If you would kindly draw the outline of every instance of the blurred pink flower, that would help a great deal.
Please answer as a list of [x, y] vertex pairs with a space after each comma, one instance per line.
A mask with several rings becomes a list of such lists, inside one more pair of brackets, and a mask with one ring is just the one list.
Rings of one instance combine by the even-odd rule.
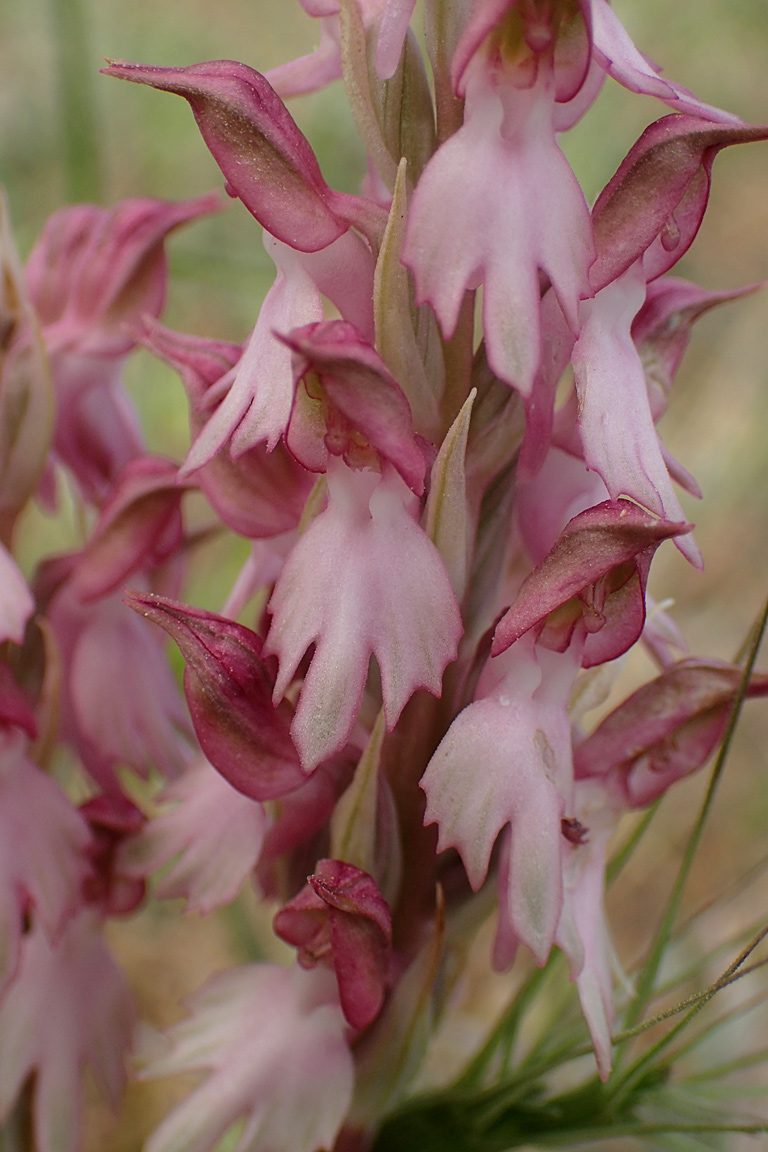
[[143, 1073], [145, 1077], [195, 1071], [209, 1074], [164, 1120], [146, 1145], [146, 1152], [209, 1152], [237, 1119], [245, 1122], [237, 1145], [241, 1152], [311, 1152], [332, 1147], [351, 1102], [354, 1074], [353, 1059], [345, 1039], [346, 1023], [338, 1004], [335, 978], [325, 969], [280, 968], [274, 965], [258, 965], [221, 972], [190, 1000], [191, 1015], [169, 1031], [167, 1055], [158, 1054]]

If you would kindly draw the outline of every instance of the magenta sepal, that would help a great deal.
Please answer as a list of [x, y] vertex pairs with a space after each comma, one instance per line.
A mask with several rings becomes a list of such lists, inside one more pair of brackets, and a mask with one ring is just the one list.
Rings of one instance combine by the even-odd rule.
[[[686, 659], [669, 667], [658, 677], [642, 686], [607, 717], [592, 734], [576, 747], [574, 757], [576, 775], [581, 778], [601, 776], [617, 770], [623, 777], [627, 801], [633, 807], [646, 805], [662, 795], [672, 783], [695, 771], [705, 763], [722, 737], [743, 673], [740, 668], [720, 662]], [[747, 687], [747, 697], [768, 696], [768, 674], [753, 674]]]
[[80, 600], [87, 602], [100, 598], [114, 591], [133, 573], [142, 568], [155, 566], [167, 560], [181, 545], [183, 533], [180, 512], [181, 497], [189, 484], [181, 486], [177, 482], [178, 467], [174, 462], [160, 457], [144, 456], [131, 461], [123, 470], [109, 498], [103, 507], [97, 524], [72, 576], [71, 587]]
[[653, 419], [656, 423], [666, 410], [668, 394], [690, 338], [693, 323], [713, 307], [738, 299], [763, 287], [759, 282], [734, 289], [721, 291], [709, 291], [680, 278], [669, 276], [654, 281], [647, 286], [646, 300], [632, 322], [631, 335], [643, 361]]
[[273, 921], [276, 934], [299, 949], [298, 960], [303, 967], [310, 968], [323, 961], [334, 968], [338, 982], [340, 1002], [346, 1018], [353, 1027], [363, 1030], [377, 1017], [383, 1003], [391, 953], [391, 913], [374, 880], [369, 874], [350, 864], [337, 860], [321, 859], [317, 864], [304, 889], [277, 913]]
[[644, 253], [643, 269], [648, 282], [668, 271], [686, 252], [696, 235], [705, 211], [709, 193], [712, 165], [717, 152], [730, 145], [768, 139], [768, 126], [733, 125], [703, 121], [694, 116], [674, 114], [662, 118], [649, 126], [632, 148], [595, 203], [592, 214], [595, 242], [598, 254], [588, 273], [595, 293], [615, 280]]
[[143, 313], [160, 314], [164, 303], [167, 283], [167, 266], [163, 244], [169, 233], [182, 225], [220, 209], [220, 198], [214, 193], [199, 198], [175, 202], [148, 198], [127, 199], [109, 211], [89, 204], [62, 208], [48, 219], [30, 255], [25, 271], [28, 291], [42, 323], [49, 350], [65, 349], [94, 357], [115, 357], [125, 355], [135, 343], [131, 330]]
[[[288, 447], [305, 467], [313, 471], [326, 471], [328, 455], [341, 456], [354, 468], [361, 450], [360, 433], [380, 456], [389, 461], [416, 495], [423, 495], [426, 463], [413, 429], [412, 413], [407, 398], [374, 348], [352, 324], [338, 319], [305, 325], [279, 338], [294, 351], [294, 375], [298, 393], [285, 437]], [[299, 386], [308, 373], [315, 373], [319, 379], [326, 403], [320, 420], [314, 412], [305, 413]], [[306, 391], [315, 400], [310, 384]]]
[[127, 590], [123, 597], [129, 606], [164, 629], [174, 639], [186, 660], [184, 688], [196, 735], [209, 762], [236, 788], [250, 798], [261, 801], [279, 797], [299, 787], [306, 779], [288, 731], [294, 711], [285, 700], [275, 707], [271, 704], [275, 677], [270, 662], [262, 656], [262, 641], [255, 632], [226, 618], [149, 593]]
[[496, 627], [491, 655], [498, 656], [530, 629], [542, 623], [559, 608], [563, 610], [545, 624], [539, 641], [560, 652], [568, 645], [576, 621], [583, 619], [588, 635], [582, 662], [586, 668], [620, 656], [639, 638], [645, 618], [644, 595], [651, 556], [663, 540], [690, 531], [691, 525], [659, 519], [630, 501], [622, 499], [602, 503], [577, 515], [566, 525], [552, 549], [522, 583], [517, 599]]
[[302, 252], [315, 252], [329, 245], [347, 231], [348, 221], [337, 213], [335, 201], [345, 199], [326, 185], [313, 150], [278, 96], [262, 75], [242, 63], [227, 60], [206, 62], [184, 67], [160, 67], [113, 61], [103, 73], [183, 96], [189, 103], [203, 137], [227, 181], [227, 190], [239, 199], [272, 235]]

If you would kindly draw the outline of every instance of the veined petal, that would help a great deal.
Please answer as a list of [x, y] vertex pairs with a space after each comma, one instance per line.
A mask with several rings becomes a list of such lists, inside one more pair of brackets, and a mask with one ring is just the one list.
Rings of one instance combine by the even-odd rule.
[[275, 688], [275, 700], [283, 695], [310, 644], [316, 644], [291, 730], [305, 768], [311, 768], [344, 746], [359, 708], [371, 653], [379, 664], [388, 728], [392, 728], [409, 697], [419, 686], [439, 695], [443, 670], [455, 655], [462, 626], [453, 591], [437, 550], [413, 518], [410, 509], [413, 497], [392, 467], [381, 474], [351, 471], [341, 460], [330, 459], [328, 475], [329, 503], [325, 511], [311, 524], [286, 561], [269, 605], [273, 620], [264, 648], [279, 655], [280, 669]]
[[576, 178], [556, 143], [552, 126], [553, 94], [545, 77], [534, 87], [504, 97], [510, 106], [506, 111], [499, 95], [479, 73], [467, 102], [465, 125], [438, 150], [421, 176], [411, 204], [402, 261], [413, 271], [419, 302], [430, 302], [447, 337], [453, 332], [465, 292], [484, 285], [483, 315], [488, 361], [497, 375], [529, 396], [540, 359], [540, 272], [549, 278], [571, 329], [578, 330], [578, 300], [591, 294], [587, 272], [594, 254], [587, 208]]
[[182, 1071], [206, 1070], [209, 1076], [165, 1119], [147, 1144], [147, 1152], [208, 1152], [233, 1123], [243, 1117], [246, 1122], [238, 1147], [249, 1152], [311, 1152], [332, 1146], [351, 1102], [354, 1073], [353, 1059], [345, 1039], [346, 1023], [338, 1005], [334, 976], [323, 970], [284, 969], [274, 965], [256, 965], [220, 973], [190, 1001], [191, 1017], [170, 1029], [170, 1053], [153, 1062], [143, 1075], [160, 1076]]
[[492, 662], [489, 674], [495, 681], [493, 690], [464, 709], [457, 717], [432, 758], [420, 783], [427, 796], [425, 822], [439, 824], [439, 851], [454, 846], [462, 857], [471, 885], [477, 890], [485, 879], [493, 846], [504, 825], [511, 824], [510, 866], [504, 899], [505, 915], [517, 937], [529, 945], [539, 963], [544, 963], [554, 939], [562, 902], [561, 820], [569, 803], [572, 777], [569, 726], [566, 707], [567, 696], [578, 666], [580, 653], [536, 653], [530, 636]]
[[170, 869], [162, 876], [155, 893], [160, 898], [184, 897], [187, 902], [187, 911], [206, 913], [233, 900], [258, 861], [268, 822], [264, 806], [234, 789], [206, 760], [201, 759], [164, 791], [160, 799], [168, 808], [147, 822], [141, 832], [122, 845], [119, 854], [119, 866], [124, 875], [144, 878], [173, 860]]

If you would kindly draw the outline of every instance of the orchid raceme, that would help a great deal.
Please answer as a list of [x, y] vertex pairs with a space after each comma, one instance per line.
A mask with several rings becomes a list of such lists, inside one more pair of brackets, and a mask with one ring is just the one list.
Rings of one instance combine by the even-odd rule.
[[[697, 287], [676, 266], [695, 241], [708, 206], [714, 158], [732, 145], [766, 141], [768, 131], [703, 101], [653, 66], [604, 0], [299, 0], [297, 16], [316, 32], [316, 49], [263, 71], [268, 59], [153, 65], [111, 61], [103, 73], [156, 91], [114, 90], [112, 100], [183, 98], [251, 236], [274, 265], [274, 279], [241, 329], [208, 284], [195, 332], [163, 322], [171, 233], [225, 207], [217, 192], [176, 202], [132, 196], [113, 207], [73, 203], [50, 216], [22, 267], [4, 210], [0, 222], [0, 1146], [16, 1152], [92, 1152], [83, 1112], [88, 1075], [117, 1108], [132, 1054], [139, 1079], [194, 1074], [143, 1145], [148, 1152], [490, 1152], [709, 1130], [768, 1130], [689, 1099], [688, 1058], [722, 1022], [697, 1011], [765, 963], [738, 929], [691, 973], [672, 963], [686, 930], [676, 919], [743, 702], [768, 695], [768, 675], [754, 667], [762, 632], [756, 627], [734, 660], [690, 653], [670, 600], [658, 552], [700, 569], [713, 549], [688, 508], [703, 493], [662, 419], [693, 401], [694, 388], [673, 389], [697, 318], [760, 287]], [[231, 967], [207, 973], [191, 996], [135, 1031], [136, 1007], [108, 946], [174, 919], [172, 900], [229, 930]], [[589, 205], [566, 136], [614, 81], [663, 105]], [[649, 893], [643, 924], [658, 923], [636, 972], [607, 888], [630, 858], [661, 802], [674, 814], [652, 843], [666, 863], [687, 820], [693, 828], [665, 911]], [[340, 191], [285, 101], [342, 79], [367, 169]], [[143, 376], [175, 386], [188, 407], [188, 441], [142, 426], [135, 403]], [[680, 1020], [639, 1041], [668, 987], [676, 989]], [[63, 524], [56, 545], [33, 546], [36, 504]], [[479, 1003], [491, 968], [510, 991], [506, 1009]], [[695, 781], [717, 757], [697, 822], [689, 819]]]

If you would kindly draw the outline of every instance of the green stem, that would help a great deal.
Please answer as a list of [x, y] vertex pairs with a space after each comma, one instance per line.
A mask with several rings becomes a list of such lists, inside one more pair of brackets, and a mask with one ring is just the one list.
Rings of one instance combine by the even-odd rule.
[[100, 200], [102, 193], [99, 138], [92, 81], [97, 69], [91, 58], [85, 0], [49, 0], [49, 10], [56, 55], [58, 91], [59, 134], [62, 148], [67, 200], [71, 201]]
[[525, 1012], [551, 969], [549, 963], [543, 968], [534, 970], [516, 994], [483, 1046], [475, 1055], [459, 1078], [452, 1087], [451, 1091], [460, 1094], [478, 1087], [502, 1042], [509, 1047], [514, 1041]]
[[[768, 933], [768, 927], [760, 932], [728, 967], [714, 984], [703, 993], [690, 998], [693, 1005], [683, 1018], [655, 1044], [647, 1050], [616, 1080], [612, 1079], [607, 1091], [614, 1104], [614, 1110], [621, 1107], [621, 1103], [652, 1066], [657, 1063], [659, 1056], [712, 998], [725, 987], [767, 962], [762, 961], [748, 969], [743, 968], [745, 961]], [[689, 1002], [687, 1001], [655, 1019], [661, 1020], [666, 1016], [675, 1014]]]
[[606, 886], [610, 886], [618, 877], [639, 844], [658, 810], [663, 799], [663, 795], [652, 804], [638, 823], [625, 843], [610, 862], [606, 871]]
[[684, 889], [690, 873], [727, 759], [736, 726], [763, 635], [768, 621], [768, 602], [767, 600], [754, 634], [750, 650], [712, 773], [705, 797], [696, 822], [688, 842], [678, 875], [647, 960], [639, 977], [636, 995], [628, 1010], [625, 1022], [628, 1029], [639, 1021], [651, 996], [665, 950], [670, 939], [679, 910]]

